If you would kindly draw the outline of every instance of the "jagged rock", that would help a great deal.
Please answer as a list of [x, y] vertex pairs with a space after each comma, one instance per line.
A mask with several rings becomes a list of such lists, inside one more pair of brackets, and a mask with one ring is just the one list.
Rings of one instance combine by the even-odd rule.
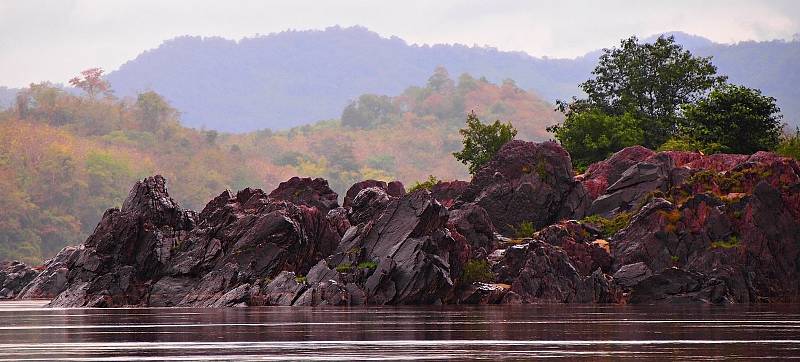
[[52, 301], [52, 306], [115, 306], [132, 305], [217, 307], [250, 304], [251, 288], [283, 271], [307, 272], [318, 261], [331, 254], [341, 238], [328, 217], [316, 207], [300, 206], [270, 198], [261, 190], [245, 189], [234, 195], [227, 190], [211, 201], [199, 215], [181, 209], [167, 195], [164, 178], [158, 176], [148, 178], [136, 184], [120, 210], [112, 209], [107, 212], [96, 230], [68, 264], [67, 289]]
[[537, 233], [535, 238], [561, 248], [569, 255], [571, 263], [578, 271], [582, 275], [588, 275], [598, 269], [606, 273], [610, 272], [612, 263], [609, 246], [605, 240], [599, 239], [595, 230], [588, 226], [572, 220], [573, 221], [565, 221], [546, 227]]
[[523, 222], [531, 222], [537, 229], [562, 219], [579, 218], [583, 216], [589, 200], [586, 191], [581, 183], [574, 179], [569, 154], [561, 147], [553, 142], [535, 143], [514, 140], [504, 145], [493, 158], [477, 171], [469, 185], [459, 198], [460, 201], [476, 203], [487, 211], [494, 225], [501, 233], [508, 235]]
[[348, 216], [348, 210], [343, 207], [339, 207], [331, 210], [327, 213], [326, 217], [329, 223], [337, 232], [341, 237], [349, 229], [351, 225]]
[[477, 282], [458, 292], [460, 295], [457, 299], [459, 304], [473, 304], [477, 305], [494, 304], [499, 304], [504, 298], [511, 287], [509, 284], [497, 284]]
[[465, 190], [469, 184], [469, 182], [457, 180], [445, 182], [441, 181], [432, 186], [429, 190], [432, 196], [445, 206], [450, 208]]
[[24, 287], [34, 279], [38, 273], [37, 271], [18, 261], [0, 262], [0, 299], [14, 299], [22, 291]]
[[94, 232], [86, 241], [72, 264], [68, 266], [66, 289], [51, 302], [52, 306], [64, 307], [141, 305], [146, 302], [149, 282], [158, 277], [161, 269], [177, 243], [195, 226], [195, 213], [180, 208], [174, 200], [168, 196], [165, 179], [159, 175], [147, 178], [136, 183], [120, 209], [110, 209], [106, 211]]
[[639, 204], [654, 191], [668, 192], [669, 188], [680, 183], [689, 174], [687, 169], [677, 169], [674, 159], [663, 153], [655, 156], [646, 161], [637, 163], [626, 170], [617, 181], [607, 188], [606, 193], [597, 198], [590, 207], [589, 214], [609, 215], [615, 213], [629, 211]]
[[583, 184], [592, 200], [605, 193], [608, 187], [618, 181], [624, 172], [632, 166], [648, 159], [655, 155], [655, 152], [641, 146], [632, 146], [619, 151], [612, 155], [609, 159], [595, 163], [589, 166], [584, 174], [579, 177], [582, 184]]
[[[448, 217], [447, 209], [439, 203], [426, 191], [422, 190], [391, 200], [379, 216], [354, 226], [348, 231], [334, 254], [314, 267], [307, 277], [310, 287], [294, 303], [304, 305], [351, 305], [363, 303], [370, 304], [441, 304], [454, 288], [454, 279], [458, 278], [468, 257], [468, 246], [453, 239], [445, 227]], [[358, 204], [358, 199], [370, 188], [360, 192], [353, 204]]]
[[638, 262], [637, 263], [629, 264], [622, 266], [613, 276], [614, 282], [623, 287], [624, 288], [630, 288], [636, 285], [643, 280], [651, 276], [652, 272], [644, 262]]
[[375, 180], [365, 180], [356, 183], [347, 190], [343, 205], [344, 208], [350, 208], [355, 198], [362, 190], [375, 187], [381, 189], [388, 195], [392, 197], [402, 197], [406, 192], [403, 183], [399, 181], [394, 181], [387, 183], [383, 181]]
[[293, 177], [287, 181], [280, 183], [279, 186], [268, 195], [271, 199], [285, 201], [298, 205], [304, 205], [318, 208], [321, 212], [326, 213], [330, 210], [339, 207], [338, 200], [338, 195], [328, 186], [328, 182], [321, 178], [312, 179], [308, 178]]
[[354, 184], [348, 189], [344, 198], [343, 205], [344, 208], [350, 208], [354, 199], [362, 190], [375, 187], [387, 192], [387, 183], [383, 181], [375, 180], [364, 180]]
[[351, 206], [348, 216], [351, 225], [356, 225], [367, 222], [380, 215], [392, 199], [383, 189], [376, 187], [372, 187], [361, 190], [356, 196], [350, 206]]
[[67, 246], [60, 251], [55, 257], [45, 262], [43, 271], [39, 273], [33, 280], [24, 287], [17, 297], [17, 299], [51, 299], [62, 292], [65, 289], [70, 266], [73, 265], [82, 251], [82, 246]]
[[511, 284], [511, 290], [514, 294], [514, 299], [503, 302], [542, 303], [612, 303], [620, 301], [621, 295], [612, 283], [611, 278], [603, 273], [599, 269], [587, 276], [581, 275], [572, 264], [568, 254], [562, 249], [542, 241], [534, 240], [528, 244], [511, 248], [506, 251], [506, 257], [494, 267], [500, 282]]
[[677, 268], [669, 268], [646, 278], [636, 284], [631, 291], [629, 302], [633, 304], [648, 303], [658, 303], [681, 304], [689, 303], [718, 304], [726, 304], [732, 302], [727, 290], [725, 282], [714, 278], [709, 279], [701, 274], [687, 271]]
[[390, 181], [387, 186], [387, 190], [386, 190], [389, 195], [395, 197], [401, 197], [405, 195], [406, 191], [404, 186], [402, 182], [398, 181]]
[[496, 231], [486, 211], [478, 205], [469, 203], [462, 205], [457, 209], [450, 211], [448, 227], [451, 231], [455, 231], [462, 236], [469, 245], [471, 250], [472, 258], [480, 258], [489, 254], [497, 248], [497, 241], [495, 237]]

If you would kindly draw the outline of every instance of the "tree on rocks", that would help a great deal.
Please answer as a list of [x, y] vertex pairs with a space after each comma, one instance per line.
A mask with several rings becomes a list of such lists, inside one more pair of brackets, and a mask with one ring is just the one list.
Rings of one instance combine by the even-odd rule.
[[461, 162], [467, 165], [470, 173], [475, 174], [478, 169], [492, 158], [502, 146], [516, 137], [517, 131], [510, 122], [506, 123], [502, 123], [498, 120], [491, 124], [483, 124], [473, 111], [468, 115], [465, 128], [459, 131], [463, 138], [463, 143], [464, 147], [462, 151], [453, 153], [454, 157]]

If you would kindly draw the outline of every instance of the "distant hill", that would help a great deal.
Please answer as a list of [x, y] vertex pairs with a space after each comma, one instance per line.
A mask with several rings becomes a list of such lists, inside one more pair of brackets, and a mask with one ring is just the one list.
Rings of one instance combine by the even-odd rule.
[[[453, 75], [469, 73], [497, 83], [509, 77], [522, 88], [532, 90], [549, 102], [576, 95], [578, 83], [587, 78], [596, 61], [599, 50], [575, 59], [536, 58], [521, 52], [504, 52], [493, 48], [456, 45], [412, 46], [397, 37], [385, 38], [362, 27], [333, 27], [320, 31], [289, 31], [235, 41], [219, 38], [181, 37], [170, 40], [126, 63], [108, 76], [118, 95], [124, 96], [151, 89], [165, 96], [182, 114], [186, 125], [228, 131], [244, 131], [267, 128], [284, 129], [325, 119], [338, 118], [347, 102], [364, 93], [397, 94], [410, 84], [422, 84], [436, 66], [444, 66]], [[721, 73], [729, 75], [731, 81], [760, 89], [778, 99], [788, 122], [797, 125], [800, 118], [800, 88], [796, 86], [800, 73], [800, 41], [745, 42], [732, 45], [716, 44], [702, 37], [676, 32], [677, 40], [698, 55], [712, 55]]]

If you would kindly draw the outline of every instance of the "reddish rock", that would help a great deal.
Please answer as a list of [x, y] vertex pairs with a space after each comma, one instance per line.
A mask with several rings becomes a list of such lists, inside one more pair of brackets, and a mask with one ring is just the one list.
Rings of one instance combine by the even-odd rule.
[[619, 151], [606, 160], [595, 163], [589, 166], [580, 179], [587, 191], [591, 199], [595, 199], [604, 193], [608, 187], [616, 182], [628, 168], [653, 156], [655, 152], [641, 146], [632, 146]]
[[469, 184], [467, 181], [453, 180], [454, 181], [441, 182], [441, 181], [432, 186], [429, 191], [434, 198], [447, 207], [451, 207], [454, 203], [466, 189]]
[[298, 205], [304, 205], [318, 208], [321, 212], [326, 213], [332, 209], [339, 207], [338, 200], [338, 195], [328, 186], [328, 182], [321, 178], [312, 179], [308, 178], [293, 177], [287, 181], [280, 183], [279, 186], [268, 195], [271, 199], [285, 201]]
[[486, 210], [496, 228], [505, 235], [512, 235], [514, 228], [525, 222], [531, 222], [537, 229], [563, 219], [583, 217], [589, 200], [582, 184], [574, 179], [569, 154], [560, 146], [553, 142], [536, 143], [514, 140], [504, 145], [493, 158], [478, 170], [459, 200], [467, 203], [474, 202]]

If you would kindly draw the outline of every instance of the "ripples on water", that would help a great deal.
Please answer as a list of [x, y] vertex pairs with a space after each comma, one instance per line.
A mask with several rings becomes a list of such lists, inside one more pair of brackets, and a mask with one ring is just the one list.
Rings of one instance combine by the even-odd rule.
[[227, 309], [142, 308], [96, 309], [45, 309], [42, 302], [1, 302], [0, 307], [0, 360], [97, 360], [101, 361], [132, 360], [294, 360], [443, 359], [525, 359], [551, 357], [599, 360], [638, 359], [681, 359], [690, 360], [736, 358], [749, 359], [800, 358], [800, 305], [783, 305], [723, 307], [699, 306], [645, 307], [619, 306], [483, 306], [320, 308], [274, 307]]

